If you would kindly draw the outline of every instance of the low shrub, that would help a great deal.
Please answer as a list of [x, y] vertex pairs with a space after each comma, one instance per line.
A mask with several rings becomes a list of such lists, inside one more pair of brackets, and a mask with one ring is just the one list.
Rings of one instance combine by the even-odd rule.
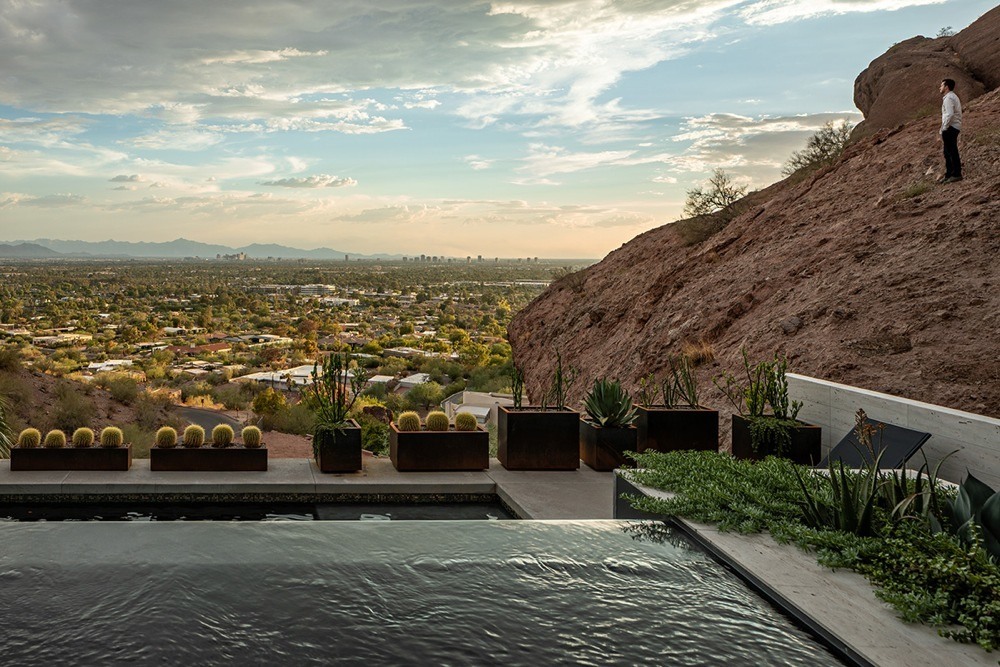
[[78, 448], [88, 448], [92, 447], [95, 439], [95, 435], [92, 429], [85, 427], [80, 427], [75, 430], [72, 435], [71, 440], [73, 447]]

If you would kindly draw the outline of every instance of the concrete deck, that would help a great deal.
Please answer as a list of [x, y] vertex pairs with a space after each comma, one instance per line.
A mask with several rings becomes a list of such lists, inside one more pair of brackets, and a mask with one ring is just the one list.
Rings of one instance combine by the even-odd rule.
[[55, 496], [176, 496], [180, 495], [219, 496], [225, 495], [346, 496], [459, 495], [495, 494], [521, 517], [527, 519], [607, 519], [613, 516], [614, 474], [596, 472], [583, 465], [578, 471], [538, 472], [508, 472], [493, 458], [488, 470], [476, 472], [422, 473], [398, 473], [387, 458], [366, 459], [363, 472], [348, 474], [322, 474], [310, 459], [271, 459], [267, 472], [152, 472], [147, 459], [135, 459], [129, 472], [9, 471], [9, 461], [0, 461], [0, 500], [10, 503], [20, 497]]
[[[674, 517], [672, 521], [679, 525], [710, 551], [729, 563], [734, 570], [762, 592], [832, 642], [839, 645], [858, 662], [887, 667], [927, 667], [996, 665], [999, 657], [974, 645], [961, 644], [939, 636], [930, 626], [903, 623], [891, 607], [875, 597], [874, 590], [865, 578], [851, 571], [829, 569], [817, 564], [815, 556], [790, 545], [777, 544], [768, 534], [744, 535], [719, 531], [713, 526], [688, 521]], [[672, 494], [635, 484], [647, 496], [669, 498]]]

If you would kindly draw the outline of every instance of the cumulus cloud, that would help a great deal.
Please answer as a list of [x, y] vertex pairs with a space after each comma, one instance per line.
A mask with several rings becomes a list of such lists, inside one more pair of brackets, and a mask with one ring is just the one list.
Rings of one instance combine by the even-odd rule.
[[269, 186], [291, 188], [335, 188], [353, 186], [357, 185], [357, 181], [353, 178], [341, 177], [323, 174], [294, 178], [286, 178], [259, 182], [260, 185]]
[[108, 180], [111, 182], [129, 183], [133, 183], [142, 182], [144, 179], [138, 174], [124, 175], [126, 174], [119, 174]]
[[494, 160], [484, 158], [477, 155], [466, 155], [464, 160], [470, 168], [477, 171], [489, 169], [493, 165]]

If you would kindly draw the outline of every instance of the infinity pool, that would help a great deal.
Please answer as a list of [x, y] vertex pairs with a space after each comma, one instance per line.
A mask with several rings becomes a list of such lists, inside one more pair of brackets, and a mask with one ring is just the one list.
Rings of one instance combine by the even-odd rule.
[[185, 523], [0, 523], [0, 605], [6, 610], [0, 648], [4, 663], [20, 665], [85, 664], [290, 664], [549, 665], [837, 665], [839, 661], [702, 552], [663, 525], [608, 521], [499, 521]]

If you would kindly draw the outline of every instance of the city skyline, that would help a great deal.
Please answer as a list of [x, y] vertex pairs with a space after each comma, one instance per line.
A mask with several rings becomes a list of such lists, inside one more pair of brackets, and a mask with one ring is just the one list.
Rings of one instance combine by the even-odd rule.
[[401, 2], [369, 3], [301, 3], [125, 4], [72, 2], [5, 3], [0, 28], [0, 58], [5, 64], [0, 96], [0, 212], [4, 241], [42, 237], [86, 240], [167, 241], [181, 237], [236, 247], [254, 243], [417, 255], [432, 247], [447, 255], [601, 257], [638, 234], [680, 217], [686, 192], [719, 167], [754, 189], [780, 179], [782, 165], [824, 122], [861, 119], [852, 102], [854, 76], [894, 43], [919, 34], [933, 36], [942, 28], [962, 29], [993, 6], [988, 2], [947, 0], [731, 0], [623, 2], [586, 1], [465, 3]]

